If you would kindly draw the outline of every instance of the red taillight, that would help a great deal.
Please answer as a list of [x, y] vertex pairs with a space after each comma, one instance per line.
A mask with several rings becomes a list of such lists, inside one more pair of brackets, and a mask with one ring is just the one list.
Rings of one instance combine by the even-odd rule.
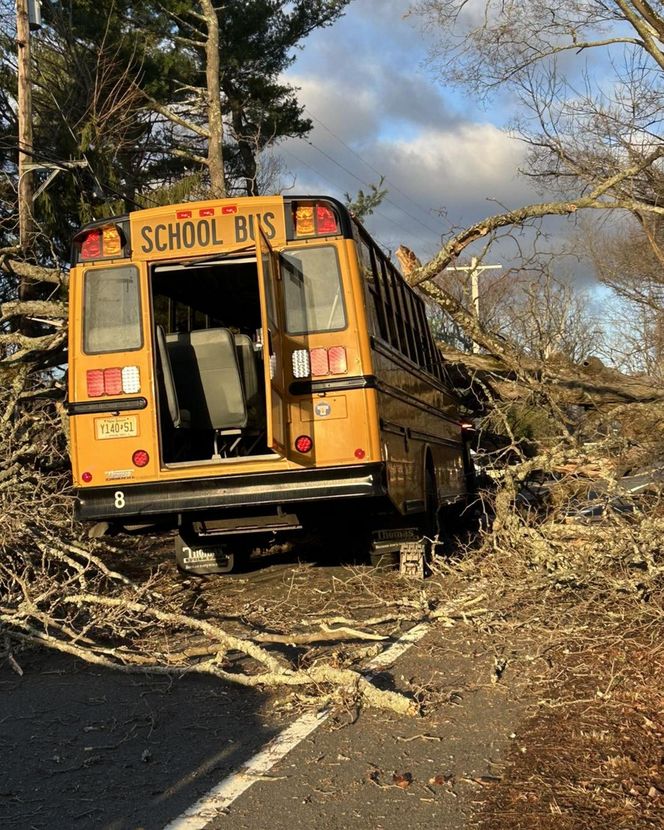
[[82, 473], [81, 478], [84, 483], [89, 483], [91, 482], [93, 477], [91, 473], [86, 471]]
[[336, 346], [328, 349], [329, 369], [330, 373], [335, 374], [347, 373], [347, 366], [346, 351], [343, 346]]
[[312, 376], [319, 376], [329, 374], [328, 350], [324, 348], [315, 348], [310, 351], [310, 363]]
[[359, 460], [361, 460], [365, 458], [366, 454], [365, 450], [361, 448], [357, 448], [354, 453], [354, 456]]
[[300, 453], [306, 453], [310, 452], [313, 446], [313, 441], [311, 437], [306, 435], [301, 435], [296, 438], [295, 442], [295, 446], [296, 450]]
[[328, 203], [300, 203], [294, 202], [293, 207], [294, 229], [296, 237], [312, 236], [335, 235], [340, 233], [338, 218], [333, 208]]
[[106, 395], [115, 395], [122, 394], [122, 372], [121, 368], [108, 368], [104, 370], [104, 389]]
[[87, 393], [89, 397], [96, 397], [104, 395], [104, 374], [103, 370], [88, 370], [86, 374], [87, 388]]
[[346, 349], [341, 345], [328, 348], [316, 348], [308, 352], [303, 349], [294, 351], [292, 357], [293, 374], [295, 378], [306, 377], [310, 374], [314, 377], [332, 374], [344, 374], [348, 372]]
[[80, 246], [80, 260], [90, 260], [122, 256], [125, 242], [123, 234], [119, 226], [115, 224], [110, 224], [105, 226], [93, 228], [77, 237], [77, 242]]
[[88, 232], [83, 238], [81, 246], [81, 259], [94, 259], [102, 256], [102, 233], [101, 229], [95, 229]]
[[149, 462], [149, 454], [144, 450], [139, 449], [134, 452], [132, 456], [132, 463], [137, 467], [141, 468], [146, 466]]
[[317, 234], [335, 234], [339, 233], [338, 225], [336, 216], [331, 208], [326, 205], [316, 204], [316, 216]]
[[136, 393], [140, 391], [140, 374], [138, 366], [129, 366], [125, 367], [111, 367], [104, 369], [95, 369], [86, 371], [87, 393], [89, 397], [98, 397], [104, 395], [114, 396], [115, 395]]

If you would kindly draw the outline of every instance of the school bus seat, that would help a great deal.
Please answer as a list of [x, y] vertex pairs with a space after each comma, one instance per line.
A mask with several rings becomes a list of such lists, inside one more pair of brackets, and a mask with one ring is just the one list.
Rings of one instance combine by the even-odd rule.
[[175, 383], [179, 395], [190, 411], [192, 428], [218, 431], [239, 430], [247, 426], [247, 411], [233, 334], [226, 328], [216, 328], [167, 335], [166, 339], [174, 370]]
[[156, 325], [156, 339], [160, 385], [160, 393], [163, 398], [163, 407], [168, 413], [172, 426], [176, 429], [190, 427], [190, 411], [180, 408], [177, 390], [172, 367], [168, 345], [162, 326]]

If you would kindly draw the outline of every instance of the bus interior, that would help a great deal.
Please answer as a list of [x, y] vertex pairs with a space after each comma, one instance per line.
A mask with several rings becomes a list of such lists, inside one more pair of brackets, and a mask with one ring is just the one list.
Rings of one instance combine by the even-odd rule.
[[156, 372], [159, 404], [159, 420], [163, 463], [172, 466], [217, 463], [241, 457], [272, 455], [267, 446], [265, 380], [261, 331], [261, 314], [256, 257], [239, 254], [221, 259], [190, 261], [154, 265], [151, 272]]

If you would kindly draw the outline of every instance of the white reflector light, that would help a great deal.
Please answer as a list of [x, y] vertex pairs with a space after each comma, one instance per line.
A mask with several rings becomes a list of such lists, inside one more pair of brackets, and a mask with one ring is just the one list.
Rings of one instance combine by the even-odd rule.
[[292, 362], [293, 376], [296, 378], [307, 378], [310, 374], [310, 362], [308, 350], [304, 349], [295, 350], [292, 355]]
[[140, 379], [139, 368], [136, 366], [127, 366], [122, 368], [122, 389], [125, 394], [137, 393], [140, 392]]

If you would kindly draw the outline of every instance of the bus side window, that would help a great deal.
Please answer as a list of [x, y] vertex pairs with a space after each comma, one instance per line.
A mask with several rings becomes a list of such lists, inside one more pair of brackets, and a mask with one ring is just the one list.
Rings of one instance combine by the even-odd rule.
[[392, 282], [389, 278], [389, 269], [386, 268], [385, 259], [381, 252], [375, 250], [377, 270], [377, 278], [381, 286], [381, 291], [385, 300], [385, 308], [388, 327], [388, 342], [397, 350], [401, 351], [399, 333], [395, 309], [396, 301]]
[[432, 339], [428, 336], [430, 331], [426, 315], [426, 310], [425, 305], [421, 297], [414, 295], [414, 301], [416, 313], [419, 321], [418, 332], [419, 337], [424, 359], [423, 366], [430, 374], [435, 374], [436, 355], [432, 351]]
[[390, 329], [391, 319], [390, 321], [389, 304], [386, 292], [386, 287], [381, 279], [381, 275], [378, 264], [378, 253], [373, 246], [369, 246], [368, 249], [371, 265], [371, 270], [373, 277], [373, 283], [379, 320], [381, 338], [391, 344], [392, 340]]
[[364, 289], [370, 333], [385, 338], [384, 312], [377, 289], [369, 245], [359, 236], [354, 228], [360, 273], [363, 280]]
[[392, 309], [396, 326], [396, 341], [395, 345], [402, 354], [407, 357], [410, 357], [405, 322], [403, 316], [403, 311], [402, 292], [399, 290], [402, 288], [401, 281], [394, 268], [389, 262], [383, 260], [382, 264], [386, 273], [386, 277], [390, 286], [390, 292], [392, 300]]
[[445, 373], [442, 363], [442, 357], [435, 343], [429, 326], [426, 327], [426, 335], [433, 358], [433, 364], [430, 372], [440, 379], [444, 381]]
[[409, 304], [410, 300], [410, 290], [403, 279], [396, 272], [395, 268], [394, 276], [398, 290], [400, 302], [398, 309], [398, 313], [401, 318], [404, 335], [404, 339], [405, 353], [413, 362], [418, 363], [417, 351], [416, 347], [414, 323], [411, 316]]
[[408, 340], [410, 344], [412, 360], [419, 366], [424, 366], [422, 350], [420, 347], [420, 341], [418, 335], [419, 328], [413, 305], [413, 292], [409, 285], [404, 285], [404, 309], [406, 316], [406, 322], [408, 326]]

